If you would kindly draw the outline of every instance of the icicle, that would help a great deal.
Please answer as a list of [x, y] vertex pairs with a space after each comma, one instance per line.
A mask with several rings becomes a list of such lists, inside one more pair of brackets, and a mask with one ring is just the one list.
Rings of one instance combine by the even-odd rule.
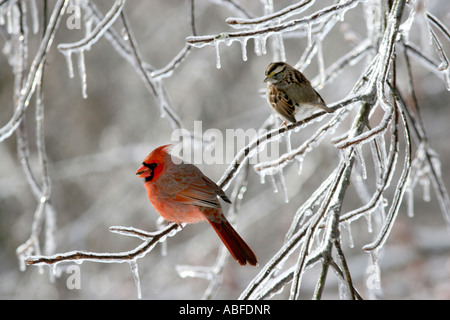
[[50, 281], [53, 282], [54, 282], [55, 279], [58, 275], [58, 270], [57, 266], [58, 264], [56, 263], [49, 265], [50, 269]]
[[308, 38], [307, 45], [308, 49], [312, 44], [312, 24], [308, 24], [306, 25], [307, 29], [306, 30]]
[[450, 91], [450, 72], [448, 68], [445, 73], [445, 82], [447, 91]]
[[264, 56], [267, 53], [266, 44], [268, 36], [266, 35], [262, 35], [260, 38], [261, 52]]
[[20, 13], [19, 9], [15, 3], [13, 3], [8, 6], [7, 17], [7, 32], [10, 34], [18, 34], [20, 30]]
[[301, 175], [304, 161], [304, 157], [302, 156], [298, 156], [295, 158], [298, 163], [298, 175]]
[[372, 299], [378, 299], [381, 297], [382, 291], [380, 277], [380, 269], [379, 264], [378, 249], [370, 251], [371, 260], [371, 264], [368, 266], [367, 271], [368, 277], [367, 275], [366, 285], [369, 290], [369, 293]]
[[357, 145], [354, 149], [360, 163], [362, 171], [362, 176], [365, 181], [367, 178], [367, 171], [365, 162], [362, 150], [362, 145]]
[[292, 151], [291, 142], [291, 135], [292, 131], [288, 131], [282, 136], [284, 136], [286, 141], [287, 153], [290, 153]]
[[374, 140], [369, 143], [369, 144], [371, 148], [372, 157], [374, 162], [375, 172], [377, 181], [376, 182], [377, 186], [382, 184], [382, 178], [384, 170], [383, 163], [384, 165], [383, 161], [380, 161], [377, 150], [375, 140]]
[[278, 189], [275, 179], [275, 174], [271, 173], [273, 174], [270, 174], [270, 180], [272, 184], [273, 190], [274, 193], [278, 193], [279, 190]]
[[259, 170], [260, 182], [261, 184], [265, 184], [265, 174], [264, 170], [260, 171]]
[[248, 38], [243, 38], [245, 39], [240, 40], [242, 55], [242, 59], [243, 61], [247, 61], [247, 44]]
[[84, 58], [84, 52], [83, 50], [79, 50], [78, 52], [77, 50], [78, 61], [78, 65], [79, 75], [81, 79], [82, 93], [83, 98], [86, 99], [87, 97], [87, 89], [86, 76], [86, 72]]
[[8, 11], [4, 8], [0, 8], [0, 25], [5, 25], [5, 13]]
[[285, 203], [289, 203], [289, 199], [287, 189], [285, 182], [285, 180], [283, 172], [281, 168], [280, 168], [278, 172], [280, 178], [279, 181], [280, 187], [283, 193], [284, 197], [284, 199]]
[[69, 77], [72, 78], [74, 77], [73, 65], [71, 55], [72, 55], [72, 51], [71, 50], [67, 50], [65, 51], [61, 51], [65, 57], [68, 70]]
[[373, 232], [372, 223], [372, 214], [373, 213], [369, 212], [365, 214], [366, 219], [367, 223], [368, 233], [372, 233]]
[[323, 56], [322, 47], [322, 41], [317, 41], [317, 57], [319, 72], [320, 79], [320, 83], [318, 86], [319, 89], [322, 88], [325, 83], [325, 77], [326, 79], [325, 73], [325, 69]]
[[387, 156], [386, 149], [386, 142], [383, 135], [377, 135], [375, 139], [377, 142], [379, 146], [379, 151], [380, 149], [381, 155], [382, 167], [385, 168], [386, 168], [389, 161]]
[[419, 181], [423, 188], [423, 200], [426, 202], [430, 202], [431, 199], [430, 194], [430, 181], [428, 177], [429, 176], [423, 176]]
[[255, 37], [254, 40], [254, 49], [255, 53], [257, 56], [261, 56], [261, 38], [259, 37]]
[[140, 299], [142, 298], [141, 291], [140, 277], [139, 277], [137, 261], [135, 260], [131, 260], [129, 263], [131, 271], [133, 275], [134, 280], [136, 285], [137, 293], [138, 298]]
[[349, 243], [349, 247], [352, 248], [354, 248], [354, 243], [352, 234], [351, 230], [351, 226], [349, 221], [348, 220], [345, 224], [345, 228], [347, 229], [349, 240], [348, 238]]
[[[31, 5], [31, 12], [33, 29], [33, 33], [36, 34], [38, 33], [39, 29], [39, 17], [38, 10], [36, 5], [36, 1], [30, 1]], [[43, 26], [44, 28], [47, 26]]]
[[405, 193], [407, 204], [407, 216], [411, 218], [414, 217], [414, 199], [413, 188], [410, 187], [406, 189]]
[[19, 270], [23, 272], [26, 270], [26, 265], [25, 260], [26, 256], [24, 254], [20, 254], [19, 256], [18, 254], [19, 266]]
[[216, 68], [219, 69], [221, 68], [221, 64], [219, 48], [219, 41], [214, 41], [214, 48], [216, 56]]

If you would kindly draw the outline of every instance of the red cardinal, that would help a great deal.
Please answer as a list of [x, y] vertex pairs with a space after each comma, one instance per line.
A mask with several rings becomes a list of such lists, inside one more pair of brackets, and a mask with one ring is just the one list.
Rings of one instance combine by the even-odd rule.
[[179, 224], [184, 223], [195, 223], [205, 220], [209, 222], [216, 232], [235, 260], [242, 265], [249, 264], [254, 266], [258, 263], [255, 254], [225, 218], [218, 196], [228, 203], [232, 203], [221, 188], [206, 176], [194, 165], [183, 162], [179, 159], [170, 155], [169, 152], [171, 145], [165, 145], [154, 150], [145, 158], [141, 166], [136, 173], [140, 178], [145, 178], [145, 187], [150, 201], [157, 212], [165, 219]]

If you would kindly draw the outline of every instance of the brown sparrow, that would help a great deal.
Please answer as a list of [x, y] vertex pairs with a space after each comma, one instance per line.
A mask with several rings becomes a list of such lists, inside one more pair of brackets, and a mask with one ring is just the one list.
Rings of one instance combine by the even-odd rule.
[[327, 107], [325, 102], [319, 94], [311, 85], [310, 81], [299, 71], [287, 63], [281, 62], [275, 62], [268, 65], [265, 72], [266, 78], [263, 80], [268, 84], [266, 93], [266, 97], [269, 104], [275, 111], [285, 119], [284, 123], [285, 125], [287, 120], [293, 123], [297, 122], [295, 115], [299, 117], [304, 118], [309, 116], [319, 109], [321, 109], [329, 113], [334, 111]]

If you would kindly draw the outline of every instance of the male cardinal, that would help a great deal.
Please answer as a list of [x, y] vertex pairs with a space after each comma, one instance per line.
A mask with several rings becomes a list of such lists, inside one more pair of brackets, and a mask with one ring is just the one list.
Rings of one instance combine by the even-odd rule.
[[204, 220], [208, 221], [236, 261], [242, 265], [248, 264], [256, 266], [257, 258], [250, 248], [225, 218], [218, 196], [228, 203], [232, 203], [221, 188], [206, 176], [194, 165], [183, 162], [169, 153], [171, 145], [164, 145], [153, 150], [144, 160], [141, 167], [136, 172], [139, 178], [145, 178], [145, 186], [149, 200], [157, 212], [165, 219], [179, 224], [184, 223], [195, 223]]

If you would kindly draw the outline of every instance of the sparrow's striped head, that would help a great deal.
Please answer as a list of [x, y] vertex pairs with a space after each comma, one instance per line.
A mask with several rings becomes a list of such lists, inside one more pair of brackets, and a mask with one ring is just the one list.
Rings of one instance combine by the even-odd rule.
[[265, 77], [264, 82], [275, 83], [281, 81], [283, 77], [283, 73], [287, 66], [287, 64], [283, 62], [276, 62], [269, 64], [265, 72], [266, 79]]

